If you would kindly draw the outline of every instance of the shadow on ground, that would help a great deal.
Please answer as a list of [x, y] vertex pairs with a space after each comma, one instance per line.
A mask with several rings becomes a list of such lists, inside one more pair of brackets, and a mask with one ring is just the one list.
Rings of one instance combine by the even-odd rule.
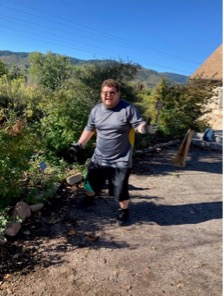
[[222, 169], [223, 159], [221, 151], [216, 151], [206, 148], [200, 148], [193, 146], [189, 151], [188, 155], [186, 159], [186, 166], [183, 168], [172, 165], [172, 161], [175, 157], [178, 151], [178, 147], [171, 147], [172, 149], [165, 150], [165, 157], [164, 154], [164, 150], [156, 152], [156, 151], [140, 155], [136, 155], [134, 158], [133, 167], [132, 173], [139, 175], [164, 175], [176, 172], [187, 171], [191, 171], [206, 172], [211, 173], [222, 174]]
[[132, 215], [131, 223], [137, 223], [152, 222], [162, 226], [178, 225], [202, 223], [203, 222], [214, 219], [222, 219], [222, 202], [209, 202], [189, 204], [173, 205], [160, 205], [152, 203], [144, 202], [140, 202], [138, 203], [132, 203], [131, 207]]

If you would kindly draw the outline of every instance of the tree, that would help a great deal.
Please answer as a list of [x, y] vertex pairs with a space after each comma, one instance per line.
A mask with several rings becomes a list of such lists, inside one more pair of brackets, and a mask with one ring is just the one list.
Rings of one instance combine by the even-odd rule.
[[30, 67], [30, 72], [36, 82], [54, 91], [55, 90], [61, 87], [62, 84], [71, 76], [72, 66], [68, 57], [53, 54], [50, 52], [44, 55], [38, 52], [34, 52], [29, 55]]
[[164, 133], [169, 136], [173, 138], [177, 138], [184, 135], [189, 128], [196, 130], [202, 130], [208, 125], [206, 121], [201, 117], [208, 112], [210, 111], [205, 108], [211, 96], [212, 88], [210, 81], [200, 80], [189, 80], [186, 85], [178, 85], [170, 87], [167, 85], [165, 81], [158, 88], [156, 92], [158, 96], [163, 102], [163, 107], [161, 111], [160, 126]]
[[111, 78], [116, 80], [121, 86], [122, 98], [126, 99], [129, 101], [133, 101], [136, 97], [134, 89], [130, 84], [130, 82], [137, 72], [139, 65], [130, 63], [125, 63], [122, 61], [118, 62], [114, 61], [106, 61], [92, 64], [86, 64], [80, 67], [76, 67], [76, 71], [74, 75], [80, 80], [83, 85], [88, 86], [89, 91], [92, 93], [95, 98], [99, 98], [99, 94], [102, 82], [107, 79]]

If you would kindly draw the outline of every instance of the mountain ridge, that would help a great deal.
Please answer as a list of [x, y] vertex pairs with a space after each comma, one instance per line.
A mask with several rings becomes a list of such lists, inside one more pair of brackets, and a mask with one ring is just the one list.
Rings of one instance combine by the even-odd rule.
[[[149, 88], [153, 88], [158, 84], [162, 77], [168, 81], [172, 84], [185, 84], [189, 78], [188, 76], [175, 73], [165, 72], [160, 72], [150, 69], [145, 68], [140, 65], [140, 68], [137, 73], [133, 80], [135, 82], [141, 83], [145, 85], [145, 87]], [[0, 60], [6, 64], [10, 67], [15, 64], [22, 68], [29, 68], [29, 62], [28, 57], [31, 52], [15, 52], [7, 50], [0, 50]], [[84, 64], [104, 62], [109, 61], [114, 61], [112, 60], [98, 60], [92, 59], [88, 60], [84, 60], [73, 57], [67, 56], [70, 60], [71, 64], [76, 65], [80, 65]], [[56, 52], [52, 54], [57, 54]]]

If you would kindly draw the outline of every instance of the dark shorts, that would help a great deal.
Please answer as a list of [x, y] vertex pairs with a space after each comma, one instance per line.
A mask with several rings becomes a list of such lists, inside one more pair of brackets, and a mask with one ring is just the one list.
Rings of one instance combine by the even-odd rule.
[[92, 162], [90, 162], [88, 166], [87, 176], [85, 181], [89, 183], [93, 190], [96, 194], [99, 194], [104, 187], [104, 186], [107, 180], [108, 182], [109, 190], [109, 194], [110, 196], [114, 196], [118, 201], [122, 201], [127, 200], [131, 197], [129, 197], [128, 186], [128, 181], [130, 173], [130, 168], [117, 168], [101, 166], [96, 164]]

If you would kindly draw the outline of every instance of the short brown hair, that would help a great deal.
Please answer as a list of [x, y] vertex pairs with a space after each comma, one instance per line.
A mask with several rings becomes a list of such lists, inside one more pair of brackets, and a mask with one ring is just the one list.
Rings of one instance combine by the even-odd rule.
[[111, 87], [115, 87], [118, 92], [120, 91], [120, 85], [113, 79], [108, 79], [106, 80], [105, 80], [102, 82], [101, 89], [105, 86]]

